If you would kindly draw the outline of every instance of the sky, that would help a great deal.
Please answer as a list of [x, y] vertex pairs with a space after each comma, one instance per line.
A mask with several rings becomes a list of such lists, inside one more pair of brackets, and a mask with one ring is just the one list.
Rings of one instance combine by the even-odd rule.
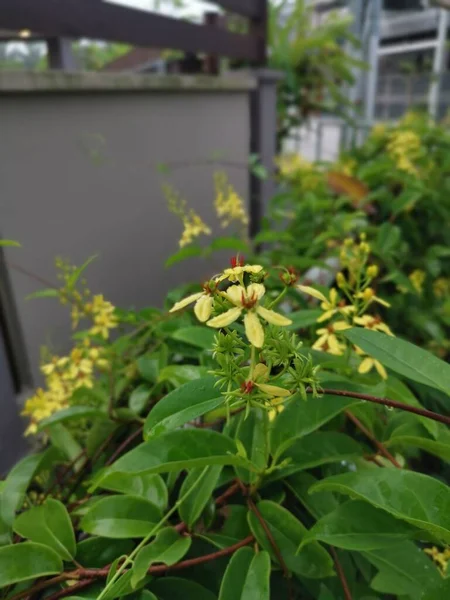
[[144, 10], [154, 10], [157, 6], [157, 12], [168, 15], [179, 16], [200, 16], [207, 10], [217, 10], [218, 6], [219, 5], [201, 0], [182, 0], [182, 2], [185, 6], [185, 8], [179, 8], [175, 7], [176, 1], [172, 0], [107, 0], [119, 4], [126, 5]]

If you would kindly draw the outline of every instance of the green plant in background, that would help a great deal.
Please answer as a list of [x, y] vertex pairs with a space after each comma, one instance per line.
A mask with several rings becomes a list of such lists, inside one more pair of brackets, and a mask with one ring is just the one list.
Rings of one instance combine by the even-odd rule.
[[[424, 344], [444, 358], [449, 353], [450, 300], [449, 241], [450, 237], [449, 164], [450, 135], [445, 124], [436, 125], [426, 117], [411, 112], [397, 125], [376, 125], [364, 144], [343, 154], [335, 165], [313, 164], [292, 157], [280, 158], [280, 176], [283, 184], [273, 202], [266, 228], [256, 241], [269, 242], [269, 259], [274, 265], [282, 258], [298, 268], [308, 268], [318, 259], [329, 272], [329, 278], [332, 282], [339, 268], [340, 241], [350, 234], [366, 233], [382, 277], [378, 281], [378, 291], [391, 305], [388, 313], [380, 306], [380, 314], [396, 332], [419, 344]], [[274, 221], [279, 232], [274, 233], [271, 225]]]
[[350, 33], [351, 18], [342, 18], [333, 13], [319, 24], [314, 23], [315, 12], [313, 4], [298, 0], [293, 3], [286, 0], [270, 4], [269, 19], [269, 63], [271, 67], [280, 71], [284, 76], [279, 85], [277, 101], [278, 105], [278, 139], [280, 148], [282, 140], [289, 136], [293, 130], [304, 124], [314, 112], [331, 111], [345, 117], [350, 104], [341, 84], [353, 82], [353, 68], [364, 68], [364, 64], [352, 57], [350, 52], [345, 49], [345, 44], [357, 48], [358, 42]]
[[[74, 351], [87, 341], [100, 345], [105, 363], [67, 398], [67, 406], [36, 420], [43, 449], [19, 462], [0, 485], [0, 594], [9, 600], [35, 597], [115, 599], [130, 596], [149, 599], [198, 598], [225, 600], [230, 598], [353, 599], [390, 596], [405, 599], [441, 600], [449, 593], [450, 490], [445, 483], [450, 455], [449, 418], [422, 407], [416, 388], [439, 396], [443, 407], [449, 401], [450, 367], [438, 358], [394, 336], [370, 311], [378, 297], [372, 291], [378, 271], [371, 262], [365, 239], [342, 246], [343, 271], [338, 278], [340, 294], [303, 285], [294, 270], [280, 266], [268, 269], [235, 256], [230, 267], [215, 275], [205, 285], [170, 292], [165, 310], [123, 311], [94, 299], [81, 279], [83, 269], [74, 270], [61, 263], [62, 288], [54, 294], [71, 308], [73, 319], [84, 315], [87, 328], [74, 334]], [[333, 352], [333, 343], [310, 349], [303, 339], [303, 326], [316, 320], [330, 328], [343, 319], [348, 326], [337, 330], [339, 352]], [[305, 293], [321, 301], [320, 309], [306, 308]], [[45, 363], [45, 372], [59, 369], [59, 359]], [[369, 359], [380, 364], [376, 371], [360, 367]], [[92, 394], [102, 400], [92, 405]]]

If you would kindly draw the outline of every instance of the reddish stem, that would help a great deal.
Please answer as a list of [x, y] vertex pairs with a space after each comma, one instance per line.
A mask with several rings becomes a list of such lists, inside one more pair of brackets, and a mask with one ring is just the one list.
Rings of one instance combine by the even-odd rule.
[[334, 547], [330, 547], [330, 551], [333, 557], [337, 573], [341, 583], [343, 589], [344, 595], [346, 600], [352, 600], [352, 596], [350, 591], [346, 577], [336, 551]]
[[401, 469], [402, 467], [395, 458], [386, 448], [381, 442], [376, 439], [368, 429], [364, 426], [362, 422], [349, 411], [345, 411], [346, 416], [352, 421], [355, 425], [374, 445], [383, 456], [387, 459], [397, 468]]

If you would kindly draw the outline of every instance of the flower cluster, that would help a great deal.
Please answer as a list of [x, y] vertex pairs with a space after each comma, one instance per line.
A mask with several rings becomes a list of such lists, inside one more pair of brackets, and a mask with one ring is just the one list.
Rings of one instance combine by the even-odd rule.
[[162, 188], [168, 203], [169, 210], [180, 218], [184, 228], [179, 243], [180, 249], [190, 244], [195, 240], [202, 235], [211, 235], [211, 229], [193, 209], [187, 207], [187, 203], [173, 187], [165, 183]]
[[417, 175], [417, 169], [414, 163], [420, 156], [421, 146], [421, 141], [419, 136], [413, 131], [395, 130], [390, 134], [389, 141], [387, 145], [387, 149], [388, 153], [396, 163], [398, 169], [413, 175]]
[[45, 378], [45, 388], [39, 388], [32, 397], [26, 400], [22, 415], [30, 418], [30, 423], [25, 434], [36, 433], [40, 421], [49, 417], [54, 413], [68, 407], [75, 391], [83, 387], [92, 389], [93, 385], [94, 369], [106, 369], [109, 362], [105, 359], [103, 349], [90, 344], [89, 338], [86, 338], [80, 347], [75, 347], [68, 356], [53, 356], [50, 361], [41, 366], [41, 371]]
[[291, 153], [289, 154], [283, 154], [278, 157], [276, 163], [280, 173], [281, 178], [289, 181], [300, 187], [302, 192], [315, 191], [323, 184], [323, 176], [313, 163], [304, 158], [297, 153]]
[[423, 291], [423, 288], [426, 277], [426, 273], [422, 270], [416, 268], [408, 277], [417, 294], [421, 295]]
[[[346, 239], [340, 253], [341, 267], [345, 270], [338, 273], [336, 277], [336, 284], [343, 294], [342, 298], [335, 287], [330, 290], [328, 297], [320, 291], [309, 286], [299, 285], [298, 289], [320, 301], [320, 307], [324, 313], [317, 319], [318, 323], [329, 321], [327, 325], [317, 329], [318, 338], [312, 348], [340, 356], [344, 354], [349, 345], [346, 339], [342, 336], [342, 332], [352, 327], [357, 326], [382, 332], [388, 335], [393, 335], [389, 328], [378, 315], [371, 315], [366, 312], [372, 304], [376, 303], [389, 308], [389, 304], [377, 296], [371, 284], [378, 274], [378, 266], [368, 264], [370, 248], [363, 233], [358, 243], [351, 239]], [[378, 361], [367, 355], [359, 348], [355, 346], [354, 350], [361, 360], [358, 369], [359, 373], [366, 373], [375, 369], [382, 378], [386, 378], [387, 374], [382, 364]]]
[[[282, 315], [262, 305], [261, 301], [266, 291], [263, 284], [254, 282], [247, 284], [243, 281], [246, 275], [260, 278], [263, 273], [263, 267], [259, 265], [236, 264], [236, 259], [233, 266], [226, 270], [211, 281], [203, 285], [203, 291], [189, 296], [178, 302], [173, 306], [170, 312], [175, 312], [195, 302], [194, 312], [199, 320], [206, 323], [209, 327], [220, 329], [227, 327], [242, 317], [247, 338], [252, 345], [257, 348], [262, 348], [264, 341], [264, 331], [260, 319], [272, 324], [280, 326], [286, 326], [291, 324], [290, 320]], [[223, 291], [219, 291], [219, 284], [226, 280], [233, 284]], [[221, 302], [217, 303], [218, 299], [225, 300], [225, 305]], [[212, 313], [219, 313], [211, 318]]]
[[238, 194], [234, 188], [229, 182], [225, 172], [216, 172], [214, 177], [216, 196], [214, 203], [217, 215], [223, 228], [229, 226], [233, 221], [241, 224], [246, 227], [249, 223], [249, 219], [243, 200]]
[[450, 547], [445, 548], [443, 551], [439, 551], [437, 547], [434, 546], [430, 548], [425, 548], [424, 551], [427, 555], [429, 555], [436, 564], [444, 577], [447, 575], [448, 569], [448, 565], [450, 561]]

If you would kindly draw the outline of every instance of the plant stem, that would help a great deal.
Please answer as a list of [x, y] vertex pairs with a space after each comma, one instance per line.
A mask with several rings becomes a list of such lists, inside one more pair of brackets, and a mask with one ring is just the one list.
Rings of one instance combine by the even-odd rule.
[[278, 296], [269, 304], [268, 308], [271, 309], [272, 309], [283, 299], [287, 292], [288, 288], [288, 286], [285, 286]]
[[97, 598], [97, 600], [101, 600], [122, 574], [128, 565], [132, 564], [134, 558], [138, 553], [148, 542], [173, 513], [177, 510], [182, 503], [198, 486], [207, 472], [209, 467], [205, 467], [195, 483], [174, 505], [155, 526], [143, 539], [136, 547], [125, 559], [114, 575], [111, 578], [106, 586], [102, 591]]
[[397, 468], [401, 469], [402, 467], [391, 453], [387, 449], [384, 445], [375, 438], [372, 434], [363, 424], [362, 422], [349, 411], [345, 411], [346, 416], [352, 421], [355, 425], [375, 446], [382, 455], [388, 460]]
[[[391, 400], [357, 392], [332, 389], [322, 389], [320, 393], [327, 395], [326, 394], [338, 396], [355, 398], [398, 409], [405, 411], [449, 425], [450, 425], [450, 417], [445, 416], [425, 409], [423, 409], [399, 402]], [[313, 392], [312, 388], [307, 388], [306, 392], [311, 395]]]
[[340, 562], [336, 551], [334, 547], [330, 547], [330, 551], [333, 557], [333, 558], [338, 576], [341, 582], [345, 598], [345, 600], [352, 600], [352, 596], [350, 591], [346, 577]]
[[253, 374], [256, 363], [256, 349], [252, 344], [251, 349], [251, 357], [249, 375], [249, 379], [251, 382], [253, 378]]
[[143, 425], [134, 432], [118, 447], [105, 464], [105, 466], [111, 465], [116, 459], [134, 440], [137, 437], [141, 434], [143, 430]]

